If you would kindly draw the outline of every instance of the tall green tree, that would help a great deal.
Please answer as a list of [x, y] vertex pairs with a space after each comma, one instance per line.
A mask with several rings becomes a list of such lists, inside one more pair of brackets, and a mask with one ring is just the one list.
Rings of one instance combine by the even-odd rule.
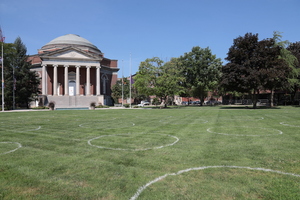
[[128, 79], [124, 77], [123, 76], [123, 80], [121, 79], [117, 81], [115, 85], [112, 86], [112, 96], [116, 104], [118, 101], [118, 100], [122, 98], [122, 83], [123, 85], [123, 98], [126, 99], [130, 97], [130, 83]]
[[16, 104], [23, 105], [24, 105], [28, 108], [31, 101], [35, 100], [39, 93], [40, 93], [40, 89], [38, 87], [40, 83], [40, 79], [37, 74], [36, 72], [30, 70], [31, 66], [31, 62], [28, 61], [27, 49], [25, 45], [23, 43], [20, 37], [18, 37], [15, 41], [14, 43], [16, 51], [15, 60], [13, 61], [15, 61], [13, 65], [14, 69], [14, 76], [16, 83], [15, 87], [16, 99]]
[[174, 96], [180, 94], [183, 89], [182, 83], [185, 79], [183, 75], [177, 58], [173, 58], [168, 62], [167, 62], [162, 66], [161, 66], [159, 75], [157, 78], [155, 90], [156, 97], [157, 96], [162, 98], [160, 99], [165, 101], [165, 106], [167, 105], [167, 101], [168, 97], [172, 99], [173, 101]]
[[274, 91], [277, 89], [283, 89], [289, 86], [288, 77], [292, 70], [289, 66], [285, 59], [282, 58], [282, 47], [274, 45], [277, 43], [274, 39], [266, 39], [261, 41], [260, 40], [257, 50], [258, 58], [260, 59], [259, 66], [259, 73], [261, 77], [262, 81], [262, 86], [263, 88], [271, 91], [270, 96], [270, 106], [273, 107], [274, 103]]
[[178, 94], [183, 87], [179, 84], [183, 80], [181, 71], [178, 64], [178, 60], [176, 58], [172, 58], [169, 62], [165, 63], [157, 57], [153, 57], [155, 58], [147, 59], [140, 64], [138, 72], [134, 78], [135, 81], [134, 86], [137, 90], [139, 94], [144, 94], [147, 96], [154, 95], [160, 98], [161, 102], [165, 102], [164, 106], [167, 106], [167, 98], [169, 97], [173, 98], [177, 94]]
[[[275, 39], [275, 46], [279, 46], [281, 48], [280, 55], [279, 57], [285, 61], [291, 69], [289, 74], [288, 76], [288, 80], [289, 84], [283, 89], [286, 89], [292, 93], [291, 98], [292, 96], [292, 100], [294, 103], [294, 98], [300, 83], [299, 80], [300, 72], [299, 65], [297, 57], [297, 52], [296, 47], [297, 49], [297, 44], [291, 46], [291, 48], [288, 48], [291, 43], [287, 40], [282, 40], [282, 33], [278, 31], [274, 31], [273, 36], [274, 41]], [[291, 51], [293, 48], [293, 54]]]
[[154, 58], [149, 58], [144, 61], [140, 63], [138, 72], [134, 78], [134, 86], [140, 94], [143, 94], [147, 96], [154, 95], [156, 95], [156, 91], [157, 81], [158, 78], [161, 74], [161, 68], [164, 62], [160, 59], [157, 57], [152, 57]]
[[230, 48], [226, 59], [228, 63], [222, 67], [222, 73], [221, 86], [228, 91], [233, 91], [252, 94], [253, 108], [256, 108], [258, 95], [261, 89], [268, 89], [272, 91], [277, 88], [283, 86], [281, 85], [287, 81], [287, 75], [290, 71], [290, 69], [284, 60], [280, 58], [281, 47], [273, 45], [275, 44], [274, 39], [267, 39], [260, 41], [258, 39], [258, 34], [246, 33], [243, 37], [241, 36], [235, 39], [233, 44]]
[[15, 104], [18, 106], [24, 106], [28, 108], [31, 101], [35, 100], [40, 91], [38, 87], [40, 82], [40, 80], [35, 72], [30, 70], [32, 64], [28, 60], [27, 50], [26, 46], [22, 42], [20, 37], [18, 37], [13, 44], [5, 44], [4, 53], [4, 66], [5, 88], [5, 108], [9, 109], [13, 108], [13, 92], [15, 95]]
[[202, 48], [198, 46], [192, 48], [191, 52], [185, 53], [182, 57], [181, 55], [179, 59], [183, 70], [183, 74], [185, 78], [184, 86], [186, 89], [186, 94], [190, 94], [194, 97], [198, 97], [201, 101], [201, 105], [203, 105], [204, 99], [208, 96], [208, 91], [212, 91], [216, 90], [221, 76], [221, 72], [222, 64], [221, 59], [216, 57], [216, 55], [212, 54], [211, 50], [207, 47], [208, 48]]
[[292, 76], [291, 76], [289, 80], [290, 84], [291, 87], [290, 87], [292, 95], [291, 94], [293, 103], [294, 102], [296, 93], [300, 90], [300, 42], [296, 42], [294, 43], [290, 43], [288, 47], [287, 48], [288, 52], [289, 50], [294, 57], [295, 55], [296, 60], [294, 60], [293, 71], [294, 72]]
[[[13, 96], [13, 88], [12, 69], [12, 65], [15, 58], [16, 53], [14, 52], [16, 51], [15, 47], [13, 43], [4, 43], [3, 46], [3, 59], [4, 63], [3, 62], [4, 67], [3, 69], [4, 75], [3, 73], [4, 81], [4, 103], [6, 108], [12, 108]], [[2, 97], [1, 99], [1, 106], [2, 104]], [[1, 71], [0, 73], [2, 73], [2, 69]], [[2, 50], [2, 49], [0, 49], [1, 52]]]

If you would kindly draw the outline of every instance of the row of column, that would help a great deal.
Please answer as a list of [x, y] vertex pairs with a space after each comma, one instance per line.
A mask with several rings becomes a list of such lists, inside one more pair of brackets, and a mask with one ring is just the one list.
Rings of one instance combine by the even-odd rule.
[[[42, 93], [43, 95], [47, 95], [47, 79], [46, 64], [42, 64]], [[68, 73], [69, 75], [68, 69], [69, 65], [64, 65], [64, 95], [68, 96], [69, 94], [69, 80]], [[57, 71], [58, 65], [54, 63], [53, 68], [53, 95], [57, 97], [57, 89], [58, 83], [57, 78], [58, 76]], [[91, 95], [90, 86], [90, 72], [91, 66], [86, 66], [86, 95]], [[76, 96], [80, 95], [80, 64], [74, 67], [76, 67]], [[96, 66], [96, 95], [99, 96], [100, 94], [100, 66]]]

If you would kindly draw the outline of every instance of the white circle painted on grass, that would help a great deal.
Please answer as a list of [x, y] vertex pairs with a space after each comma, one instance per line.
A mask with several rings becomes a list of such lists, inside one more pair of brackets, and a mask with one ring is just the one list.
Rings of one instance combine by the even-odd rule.
[[38, 126], [38, 127], [34, 129], [23, 130], [17, 131], [16, 129], [16, 132], [28, 132], [37, 131], [41, 129], [41, 126]]
[[24, 130], [24, 125], [19, 124], [23, 127], [17, 127], [13, 125], [7, 125], [1, 126], [1, 127], [9, 129], [9, 131], [16, 132], [28, 132], [40, 130], [42, 127], [40, 126], [36, 127], [38, 128], [29, 127], [32, 129], [28, 129]]
[[300, 126], [288, 124], [284, 122], [280, 122], [281, 125], [293, 127], [300, 127]]
[[212, 128], [208, 128], [207, 130], [208, 132], [218, 134], [230, 136], [251, 136], [255, 137], [260, 136], [264, 136], [279, 135], [283, 134], [283, 132], [279, 130], [270, 128], [255, 127], [239, 126], [235, 126], [233, 127], [226, 127], [228, 128], [232, 128], [236, 127], [254, 129], [252, 128], [256, 129], [267, 130], [271, 130], [275, 132], [277, 132], [277, 134], [273, 133], [275, 134], [256, 135], [258, 134], [254, 135], [242, 134], [235, 134], [225, 133], [215, 132], [210, 129], [214, 129]]
[[131, 149], [117, 148], [113, 148], [102, 146], [95, 145], [91, 144], [91, 141], [104, 137], [113, 137], [126, 135], [130, 135], [132, 133], [127, 133], [129, 134], [122, 134], [108, 135], [104, 135], [90, 139], [89, 141], [88, 139], [88, 144], [91, 146], [99, 148], [113, 150], [130, 151], [144, 151], [154, 149], [158, 149], [163, 148], [169, 146], [171, 146], [175, 144], [179, 141], [179, 138], [175, 136], [166, 134], [157, 134], [160, 135], [171, 137], [175, 139], [175, 142], [168, 144], [156, 147], [140, 149]]
[[132, 200], [136, 200], [139, 196], [146, 188], [155, 183], [167, 177], [168, 176], [174, 176], [179, 175], [183, 173], [192, 171], [201, 170], [212, 168], [227, 168], [240, 169], [244, 169], [260, 171], [271, 172], [280, 174], [284, 175], [288, 175], [298, 177], [300, 177], [300, 175], [299, 174], [289, 173], [284, 172], [270, 169], [260, 168], [256, 168], [240, 166], [204, 166], [202, 167], [190, 168], [183, 170], [181, 170], [175, 173], [172, 173], [166, 174], [155, 179], [151, 181], [139, 188], [135, 194], [129, 199]]
[[2, 153], [0, 153], [0, 155], [11, 153], [17, 150], [23, 146], [19, 143], [17, 142], [0, 142], [1, 145], [1, 143], [4, 144], [17, 144], [18, 146], [18, 147], [12, 150]]

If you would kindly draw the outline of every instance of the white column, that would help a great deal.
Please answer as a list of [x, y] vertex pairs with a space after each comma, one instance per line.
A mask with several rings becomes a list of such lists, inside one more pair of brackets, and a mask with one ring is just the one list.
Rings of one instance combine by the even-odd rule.
[[57, 69], [58, 65], [53, 65], [54, 69], [53, 70], [53, 95], [56, 96], [57, 96]]
[[100, 68], [102, 67], [98, 66], [96, 68], [96, 95], [99, 96], [100, 96]]
[[80, 94], [80, 67], [78, 64], [76, 67], [76, 96], [79, 96]]
[[64, 73], [64, 82], [65, 80], [64, 89], [64, 95], [67, 96], [69, 95], [69, 86], [68, 73], [68, 69], [69, 65], [64, 65], [65, 68]]
[[91, 66], [86, 66], [86, 95], [90, 95], [90, 70]]
[[46, 91], [47, 84], [46, 86], [47, 81], [46, 70], [46, 66], [48, 65], [44, 64], [42, 66], [42, 95], [47, 95], [46, 93], [47, 89]]

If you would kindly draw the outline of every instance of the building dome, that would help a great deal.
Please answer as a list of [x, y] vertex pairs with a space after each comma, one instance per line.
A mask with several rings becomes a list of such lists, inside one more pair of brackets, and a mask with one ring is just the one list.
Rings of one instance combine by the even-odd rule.
[[83, 50], [91, 51], [98, 54], [102, 54], [100, 50], [94, 45], [89, 41], [87, 39], [83, 38], [78, 35], [74, 34], [67, 34], [62, 36], [61, 36], [54, 39], [45, 45], [41, 48], [41, 51], [47, 51], [55, 49], [60, 49], [66, 47], [72, 46], [77, 47]]

